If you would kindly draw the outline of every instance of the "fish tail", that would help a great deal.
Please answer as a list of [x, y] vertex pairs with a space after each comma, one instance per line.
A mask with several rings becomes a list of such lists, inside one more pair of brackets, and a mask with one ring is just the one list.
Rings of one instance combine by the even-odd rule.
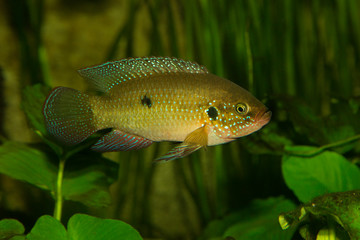
[[44, 103], [43, 111], [46, 127], [49, 133], [53, 135], [58, 140], [67, 145], [74, 145], [83, 141], [97, 131], [93, 123], [93, 112], [91, 108], [89, 97], [88, 95], [74, 89], [63, 87], [57, 87], [52, 90]]

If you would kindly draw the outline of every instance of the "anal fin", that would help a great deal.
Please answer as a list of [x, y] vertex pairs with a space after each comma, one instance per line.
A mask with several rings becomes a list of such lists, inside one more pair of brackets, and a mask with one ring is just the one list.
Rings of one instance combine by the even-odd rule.
[[171, 149], [169, 152], [162, 156], [156, 159], [155, 162], [169, 161], [184, 157], [189, 155], [190, 154], [203, 147], [206, 147], [208, 142], [208, 129], [206, 125], [204, 126], [199, 128], [190, 133], [185, 139], [184, 142]]
[[153, 143], [152, 141], [142, 137], [126, 133], [119, 130], [114, 130], [106, 134], [95, 143], [91, 148], [92, 150], [100, 152], [108, 152], [121, 151], [136, 150], [144, 148], [149, 146]]

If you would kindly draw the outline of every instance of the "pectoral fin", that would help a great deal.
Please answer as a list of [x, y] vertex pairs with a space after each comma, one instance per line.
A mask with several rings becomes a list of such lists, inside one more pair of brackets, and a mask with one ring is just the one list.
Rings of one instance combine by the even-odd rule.
[[190, 154], [203, 147], [206, 147], [208, 142], [208, 128], [205, 126], [203, 126], [190, 133], [185, 139], [184, 142], [178, 145], [169, 151], [169, 152], [162, 156], [156, 159], [155, 162], [159, 162], [175, 160], [175, 159], [182, 158]]

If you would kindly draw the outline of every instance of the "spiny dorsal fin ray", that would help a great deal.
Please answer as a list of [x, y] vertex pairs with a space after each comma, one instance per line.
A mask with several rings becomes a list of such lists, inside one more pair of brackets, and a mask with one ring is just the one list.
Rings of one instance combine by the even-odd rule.
[[78, 73], [84, 78], [89, 80], [91, 87], [100, 92], [109, 92], [112, 88], [112, 87], [121, 83], [135, 78], [144, 77], [157, 74], [172, 73], [182, 73], [205, 74], [209, 73], [205, 67], [193, 62], [170, 57], [145, 57], [141, 58], [131, 58], [109, 62], [99, 65], [78, 70]]

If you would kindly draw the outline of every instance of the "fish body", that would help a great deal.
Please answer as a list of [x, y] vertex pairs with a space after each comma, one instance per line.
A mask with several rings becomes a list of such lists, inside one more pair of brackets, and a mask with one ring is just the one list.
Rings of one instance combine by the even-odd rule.
[[79, 70], [79, 74], [88, 80], [91, 88], [102, 94], [86, 94], [73, 89], [62, 87], [55, 88], [49, 95], [44, 104], [43, 112], [48, 131], [60, 141], [68, 145], [78, 144], [97, 131], [102, 129], [111, 128], [111, 132], [103, 136], [91, 149], [102, 152], [111, 151], [120, 151], [143, 148], [149, 146], [152, 142], [167, 141], [183, 142], [157, 160], [171, 160], [183, 157], [202, 147], [221, 144], [229, 142], [258, 130], [270, 121], [271, 113], [264, 105], [247, 91], [229, 80], [210, 74], [206, 68], [195, 63], [174, 58], [151, 57], [153, 58], [134, 58], [111, 62]]

